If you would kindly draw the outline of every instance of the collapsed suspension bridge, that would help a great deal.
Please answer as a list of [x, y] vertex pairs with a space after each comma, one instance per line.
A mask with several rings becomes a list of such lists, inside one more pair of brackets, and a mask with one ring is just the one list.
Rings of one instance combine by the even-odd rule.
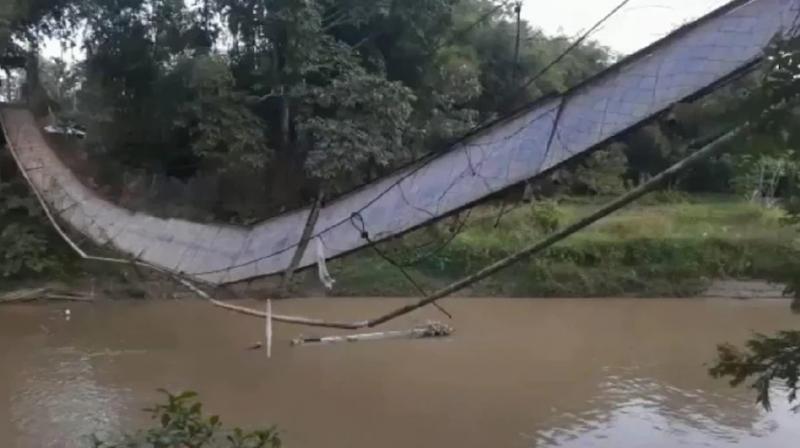
[[[466, 207], [504, 189], [540, 175], [657, 116], [675, 104], [704, 94], [748, 69], [762, 58], [764, 49], [775, 36], [793, 32], [800, 9], [800, 0], [736, 0], [684, 27], [563, 94], [542, 99], [519, 112], [474, 132], [445, 152], [415, 164], [332, 201], [322, 208], [310, 235], [320, 239], [329, 258], [354, 251], [372, 242], [398, 235]], [[127, 210], [107, 201], [82, 183], [62, 162], [47, 143], [32, 113], [23, 108], [8, 106], [0, 109], [0, 119], [8, 146], [19, 167], [37, 195], [57, 218], [98, 245], [108, 247], [161, 270], [208, 284], [221, 285], [284, 272], [291, 264], [312, 209], [294, 210], [251, 227], [194, 223], [179, 219], [164, 219]], [[299, 254], [301, 267], [317, 263], [313, 247]]]

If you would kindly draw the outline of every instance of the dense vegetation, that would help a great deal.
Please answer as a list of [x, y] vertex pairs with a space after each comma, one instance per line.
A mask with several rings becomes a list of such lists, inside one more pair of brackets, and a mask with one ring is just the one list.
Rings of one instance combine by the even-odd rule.
[[[623, 211], [566, 240], [533, 259], [522, 262], [473, 287], [465, 293], [473, 296], [552, 297], [690, 297], [699, 295], [717, 279], [781, 279], [800, 259], [800, 252], [793, 242], [796, 232], [782, 224], [783, 213], [739, 198], [662, 193], [641, 204]], [[541, 239], [553, 230], [564, 226], [589, 213], [600, 205], [602, 198], [591, 199], [563, 197], [557, 200], [523, 205], [505, 213], [498, 222], [501, 207], [484, 207], [473, 210], [461, 232], [454, 236], [449, 231], [461, 223], [454, 220], [381, 245], [381, 253], [404, 268], [419, 284], [430, 290], [443, 286]], [[375, 253], [364, 251], [333, 262], [330, 269], [337, 280], [335, 294], [355, 296], [404, 296], [419, 293], [393, 264]]]
[[[511, 2], [480, 0], [427, 0], [360, 2], [344, 0], [201, 0], [107, 0], [46, 2], [15, 0], [0, 10], [0, 64], [4, 69], [29, 68], [24, 79], [10, 71], [6, 87], [21, 90], [37, 109], [53, 111], [57, 119], [86, 128], [88, 137], [77, 150], [88, 152], [92, 167], [75, 166], [89, 184], [127, 207], [200, 220], [220, 219], [244, 224], [308, 202], [321, 193], [329, 197], [377, 177], [410, 160], [441, 149], [473, 126], [504, 114], [545, 93], [563, 90], [605, 67], [615, 56], [593, 43], [581, 44], [524, 90], [519, 88], [568, 48], [570, 39], [544, 36], [529, 24], [521, 23], [519, 55], [516, 51], [517, 24]], [[704, 138], [742, 120], [753, 105], [761, 74], [755, 74], [696, 103], [679, 105], [662, 117], [534, 185], [536, 197], [616, 194], [650, 177], [686, 155], [689, 141]], [[672, 190], [737, 194], [771, 206], [776, 196], [786, 196], [793, 187], [797, 172], [791, 150], [766, 133], [739, 142], [727, 155], [708, 161], [672, 183]], [[18, 239], [16, 235], [46, 235], [33, 218], [6, 232], [19, 247], [8, 275], [25, 276], [54, 266], [40, 248], [44, 237]], [[516, 243], [507, 241], [489, 250], [483, 244], [497, 229], [478, 222], [436, 256], [471, 259], [462, 267], [470, 269]], [[78, 61], [46, 60], [35, 52], [45, 40], [54, 38], [80, 49]], [[612, 293], [614, 288], [586, 284], [524, 292], [571, 295]], [[689, 294], [698, 287], [665, 290], [635, 287], [628, 280], [619, 282], [637, 293]], [[461, 273], [462, 269], [432, 269], [448, 264], [438, 260], [421, 267], [423, 276]], [[710, 267], [704, 275], [754, 276], [764, 273], [729, 269], [719, 273]], [[529, 229], [510, 215], [499, 228], [522, 224], [512, 235]], [[536, 271], [532, 277], [545, 279], [548, 274]], [[665, 275], [654, 284], [671, 283]]]
[[[482, 0], [430, 0], [359, 2], [344, 0], [252, 0], [246, 1], [122, 0], [62, 1], [50, 4], [18, 0], [11, 29], [16, 39], [7, 54], [28, 56], [23, 64], [16, 58], [0, 59], [2, 67], [28, 66], [28, 75], [20, 87], [44, 114], [49, 108], [59, 120], [80, 125], [89, 132], [83, 147], [98, 165], [86, 181], [130, 207], [192, 218], [250, 222], [311, 201], [321, 193], [328, 198], [380, 176], [413, 159], [440, 149], [478, 124], [503, 115], [545, 94], [564, 90], [608, 65], [615, 56], [590, 41], [576, 47], [542, 75], [542, 69], [570, 48], [571, 39], [545, 36], [523, 21], [517, 54], [517, 26], [510, 2]], [[625, 137], [557, 176], [556, 182], [576, 194], [615, 193], [656, 173], [686, 154], [685, 142], [712, 133], [738, 118], [736, 113], [746, 102], [740, 97], [750, 87], [746, 81], [698, 104], [680, 105], [660, 120]], [[707, 162], [681, 181], [679, 187], [693, 191], [728, 192], [750, 188], [743, 171], [751, 169], [749, 184], [760, 181], [762, 161], [725, 157]], [[78, 61], [45, 60], [24, 52], [55, 36], [80, 50]], [[6, 87], [23, 80], [11, 77]]]
[[[375, 178], [404, 163], [441, 148], [479, 123], [503, 114], [547, 92], [564, 89], [606, 66], [611, 57], [606, 50], [590, 43], [577, 47], [555, 68], [522, 91], [519, 85], [571, 45], [565, 38], [548, 38], [523, 22], [519, 55], [515, 53], [517, 26], [507, 6], [486, 0], [427, 0], [359, 2], [344, 0], [205, 0], [197, 3], [180, 0], [98, 0], [68, 3], [57, 10], [59, 20], [43, 20], [53, 25], [23, 38], [32, 46], [47, 36], [58, 35], [82, 49], [83, 59], [67, 65], [62, 61], [40, 61], [37, 77], [48, 93], [59, 118], [80, 124], [88, 130], [87, 150], [105, 164], [99, 182], [123, 190], [140, 178], [154, 175], [183, 181], [207, 179], [217, 197], [206, 206], [219, 218], [241, 221], [305, 203], [320, 193], [330, 196]], [[236, 200], [243, 189], [259, 201]], [[121, 173], [132, 179], [120, 186]]]

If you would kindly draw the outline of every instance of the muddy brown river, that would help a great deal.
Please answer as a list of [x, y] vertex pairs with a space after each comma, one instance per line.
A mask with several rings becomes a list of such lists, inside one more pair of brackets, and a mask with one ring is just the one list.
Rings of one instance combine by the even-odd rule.
[[[751, 391], [730, 389], [725, 382], [711, 379], [706, 372], [717, 342], [741, 342], [752, 332], [800, 327], [800, 317], [790, 314], [787, 301], [689, 300], [468, 300], [445, 301], [457, 332], [447, 340], [399, 340], [290, 348], [288, 343], [294, 336], [331, 333], [278, 324], [273, 358], [246, 348], [263, 337], [263, 322], [191, 301], [71, 305], [68, 320], [63, 306], [0, 306], [0, 447], [86, 447], [89, 433], [110, 433], [149, 422], [140, 409], [159, 399], [157, 388], [198, 390], [209, 411], [222, 415], [224, 422], [248, 427], [278, 425], [289, 448], [530, 447], [795, 447], [800, 439], [800, 415], [791, 414], [782, 397], [775, 397], [775, 410], [768, 414], [755, 407]], [[316, 299], [277, 303], [275, 312], [353, 319], [367, 317], [398, 304], [398, 300]], [[389, 327], [404, 328], [444, 316], [427, 309]]]

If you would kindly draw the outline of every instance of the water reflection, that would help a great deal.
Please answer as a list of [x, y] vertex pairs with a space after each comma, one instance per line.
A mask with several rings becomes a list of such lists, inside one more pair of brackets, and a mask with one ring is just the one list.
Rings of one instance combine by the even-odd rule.
[[[603, 382], [601, 394], [591, 400], [593, 408], [577, 415], [565, 413], [543, 423], [545, 428], [528, 437], [533, 447], [666, 447], [670, 446], [699, 447], [752, 446], [781, 448], [793, 445], [800, 436], [800, 423], [783, 400], [777, 400], [774, 412], [765, 413], [744, 397], [701, 390], [685, 390], [647, 378], [639, 378], [631, 376], [611, 375]], [[776, 398], [786, 396], [782, 390], [775, 390]]]
[[[750, 390], [733, 390], [705, 374], [717, 342], [741, 342], [753, 331], [765, 332], [799, 326], [783, 301], [501, 300], [452, 300], [445, 305], [455, 316], [456, 336], [446, 341], [396, 341], [316, 347], [289, 348], [288, 341], [304, 329], [277, 325], [273, 359], [267, 360], [263, 353], [245, 350], [263, 334], [263, 323], [219, 311], [199, 302], [171, 302], [103, 305], [74, 308], [69, 322], [58, 308], [28, 306], [0, 307], [0, 438], [9, 448], [86, 446], [81, 436], [143, 424], [149, 420], [140, 410], [159, 398], [156, 388], [199, 391], [208, 409], [234, 424], [248, 427], [278, 424], [290, 447], [361, 448], [468, 447], [613, 447], [617, 448], [691, 446], [788, 447], [800, 440], [800, 417], [791, 414], [776, 396], [776, 411], [766, 415], [754, 405]], [[369, 316], [398, 304], [392, 300], [307, 300], [277, 304], [276, 312], [323, 316], [335, 319]], [[396, 328], [405, 328], [440, 316], [434, 309], [392, 324]]]
[[[45, 348], [31, 355], [16, 372], [10, 404], [12, 423], [21, 434], [19, 445], [57, 448], [86, 445], [87, 440], [76, 435], [101, 434], [121, 428], [120, 416], [126, 407], [128, 390], [98, 383], [92, 361], [93, 355], [71, 347]], [[42, 422], [47, 422], [47, 431], [42, 431]]]

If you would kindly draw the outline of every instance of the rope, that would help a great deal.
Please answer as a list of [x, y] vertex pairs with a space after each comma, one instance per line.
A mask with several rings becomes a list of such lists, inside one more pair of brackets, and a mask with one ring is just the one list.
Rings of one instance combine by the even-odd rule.
[[[418, 292], [421, 296], [426, 296], [429, 294], [402, 265], [384, 253], [370, 237], [369, 233], [366, 229], [366, 225], [364, 220], [360, 213], [353, 213], [350, 218], [351, 225], [360, 233], [362, 239], [367, 242], [367, 246], [372, 248], [377, 255], [399, 270], [404, 277]], [[434, 303], [434, 307], [451, 319], [454, 317], [438, 303]]]

